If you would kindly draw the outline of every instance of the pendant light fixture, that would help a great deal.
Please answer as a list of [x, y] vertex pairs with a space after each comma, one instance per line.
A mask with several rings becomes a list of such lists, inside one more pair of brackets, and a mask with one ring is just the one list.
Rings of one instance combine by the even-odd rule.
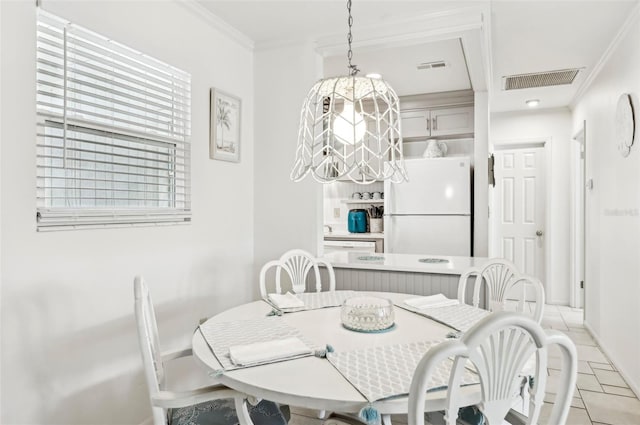
[[403, 156], [399, 101], [395, 91], [381, 78], [359, 77], [357, 66], [352, 64], [352, 28], [351, 0], [348, 0], [348, 63], [349, 75], [323, 79], [315, 83], [305, 98], [301, 112], [295, 163], [290, 178], [297, 182], [310, 173], [316, 181], [324, 183], [347, 179], [363, 184], [386, 179], [396, 182], [407, 181]]

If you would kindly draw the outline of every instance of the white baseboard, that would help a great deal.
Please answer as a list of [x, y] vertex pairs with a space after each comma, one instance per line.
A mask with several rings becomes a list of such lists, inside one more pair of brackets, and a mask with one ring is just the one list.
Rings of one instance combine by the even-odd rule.
[[630, 378], [631, 375], [625, 372], [624, 368], [621, 368], [616, 360], [616, 358], [611, 351], [608, 350], [602, 343], [599, 336], [595, 333], [593, 329], [585, 319], [584, 324], [585, 328], [590, 332], [595, 341], [606, 356], [627, 383], [632, 391], [635, 393], [636, 397], [640, 398], [640, 388], [639, 383], [633, 382]]

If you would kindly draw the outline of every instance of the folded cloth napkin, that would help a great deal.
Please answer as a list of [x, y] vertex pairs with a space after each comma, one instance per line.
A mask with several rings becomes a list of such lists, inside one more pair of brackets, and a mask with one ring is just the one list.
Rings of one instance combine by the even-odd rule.
[[289, 337], [289, 338], [273, 340], [264, 342], [233, 346], [229, 347], [229, 353], [231, 361], [238, 366], [247, 366], [267, 363], [275, 361], [282, 360], [312, 353], [313, 351], [297, 337]]
[[404, 300], [405, 304], [418, 309], [436, 308], [441, 307], [457, 305], [459, 304], [459, 301], [454, 299], [449, 299], [442, 294], [437, 294], [435, 295], [412, 298]]
[[282, 294], [272, 293], [268, 295], [268, 298], [277, 308], [282, 309], [300, 308], [304, 308], [305, 306], [304, 302], [301, 300], [294, 294], [290, 292], [285, 293], [287, 294]]

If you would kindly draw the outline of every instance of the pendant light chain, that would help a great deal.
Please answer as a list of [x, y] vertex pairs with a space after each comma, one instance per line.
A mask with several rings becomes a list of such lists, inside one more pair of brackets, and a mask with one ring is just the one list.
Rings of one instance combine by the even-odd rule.
[[348, 41], [348, 52], [347, 56], [349, 65], [348, 66], [350, 75], [355, 76], [359, 71], [356, 65], [352, 65], [351, 61], [353, 56], [352, 47], [352, 33], [351, 31], [353, 23], [353, 18], [351, 14], [351, 10], [352, 0], [347, 0], [348, 18], [348, 24], [349, 30], [347, 39]]

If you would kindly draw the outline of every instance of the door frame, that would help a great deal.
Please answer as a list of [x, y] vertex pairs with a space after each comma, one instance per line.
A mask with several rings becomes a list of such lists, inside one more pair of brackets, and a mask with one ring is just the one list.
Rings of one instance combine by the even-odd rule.
[[[586, 203], [587, 188], [586, 169], [587, 150], [586, 141], [586, 119], [572, 138], [571, 154], [572, 190], [570, 224], [570, 256], [571, 260], [570, 281], [570, 306], [576, 308], [585, 308], [586, 288], [586, 248], [587, 244], [586, 235], [587, 218]], [[584, 281], [582, 294], [579, 287], [580, 280]], [[577, 195], [581, 193], [581, 200]]]
[[[544, 173], [545, 208], [544, 217], [545, 222], [543, 243], [545, 267], [543, 285], [545, 289], [547, 303], [557, 303], [558, 301], [553, 298], [553, 286], [550, 281], [550, 265], [552, 264], [550, 260], [550, 242], [552, 234], [552, 226], [550, 226], [551, 197], [551, 174], [552, 166], [551, 137], [538, 137], [534, 138], [525, 138], [503, 139], [492, 141], [489, 147], [489, 155], [498, 151], [512, 149], [521, 149], [543, 147], [544, 163], [545, 168]], [[496, 234], [496, 214], [491, 214], [495, 209], [495, 187], [490, 185], [488, 194], [489, 224], [488, 240], [489, 244], [489, 257], [496, 257], [498, 250]]]

